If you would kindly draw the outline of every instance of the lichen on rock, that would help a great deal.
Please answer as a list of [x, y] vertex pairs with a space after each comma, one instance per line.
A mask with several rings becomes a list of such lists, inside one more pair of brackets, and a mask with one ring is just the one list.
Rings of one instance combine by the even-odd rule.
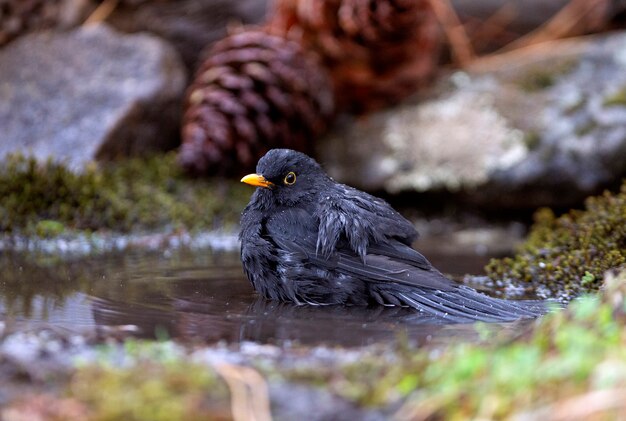
[[408, 107], [398, 111], [390, 117], [383, 133], [383, 140], [388, 146], [393, 159], [400, 167], [387, 181], [385, 185], [388, 191], [401, 191], [411, 189], [422, 191], [445, 189], [452, 191], [481, 185], [487, 182], [492, 171], [501, 168], [507, 168], [524, 159], [528, 152], [523, 133], [513, 127], [495, 110], [492, 97], [471, 92], [458, 91], [447, 98], [428, 102], [418, 107]]

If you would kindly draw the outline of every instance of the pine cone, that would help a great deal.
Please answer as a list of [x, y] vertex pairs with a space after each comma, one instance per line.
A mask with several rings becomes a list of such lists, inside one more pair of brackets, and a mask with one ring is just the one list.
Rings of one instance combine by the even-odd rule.
[[324, 69], [319, 66], [314, 56], [305, 52], [298, 43], [255, 29], [234, 34], [216, 43], [211, 49], [208, 57], [200, 67], [188, 91], [182, 130], [183, 143], [180, 152], [180, 163], [195, 174], [245, 173], [253, 169], [258, 158], [271, 148], [284, 147], [311, 152], [311, 140], [325, 130], [333, 110], [332, 87]]
[[[116, 4], [116, 8], [125, 7], [129, 7], [133, 8], [149, 3], [153, 3], [158, 2], [163, 3], [167, 2], [171, 2], [174, 0], [118, 0]], [[97, 0], [96, 3], [100, 4], [106, 1], [107, 0]]]
[[341, 105], [349, 110], [360, 112], [377, 108], [399, 100], [429, 80], [436, 68], [442, 43], [439, 25], [428, 0], [276, 0], [269, 25], [273, 32], [296, 38], [307, 48], [319, 52], [330, 71], [336, 88], [336, 98], [342, 101]]

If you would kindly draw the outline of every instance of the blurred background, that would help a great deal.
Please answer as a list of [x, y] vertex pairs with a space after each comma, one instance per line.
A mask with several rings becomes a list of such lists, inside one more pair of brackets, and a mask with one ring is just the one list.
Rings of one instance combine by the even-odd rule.
[[93, 163], [176, 150], [176, 164], [192, 177], [223, 176], [234, 179], [253, 170], [257, 159], [272, 147], [288, 147], [311, 153], [340, 181], [383, 194], [425, 193], [427, 201], [449, 200], [486, 209], [528, 210], [541, 206], [567, 207], [579, 205], [585, 197], [617, 184], [626, 169], [626, 67], [625, 2], [605, 0], [476, 0], [252, 0], [230, 1], [208, 0], [0, 0], [0, 160], [15, 153], [58, 162], [77, 172]]

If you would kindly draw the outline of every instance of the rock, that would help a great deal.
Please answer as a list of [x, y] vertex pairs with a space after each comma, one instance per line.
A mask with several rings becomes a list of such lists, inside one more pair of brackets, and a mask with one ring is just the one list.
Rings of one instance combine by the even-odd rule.
[[0, 139], [0, 159], [10, 153], [20, 153], [44, 160], [49, 158], [67, 163], [70, 168], [79, 169], [93, 159], [112, 159], [119, 156], [144, 154], [150, 151], [172, 148], [177, 145], [180, 104], [186, 81], [182, 65], [174, 49], [151, 35], [121, 35], [103, 25], [80, 28], [67, 33], [44, 33], [28, 35], [10, 44], [0, 52], [0, 125], [2, 132]]
[[413, 101], [367, 118], [345, 124], [321, 144], [319, 151], [330, 172], [339, 180], [364, 188], [394, 193], [406, 191], [431, 192], [449, 191], [464, 199], [482, 205], [517, 208], [572, 205], [619, 179], [626, 171], [626, 32], [586, 40], [558, 41], [548, 47], [536, 48], [527, 53], [517, 53], [481, 62], [467, 73], [458, 72], [443, 81], [438, 96], [417, 104]]
[[356, 405], [322, 388], [314, 388], [294, 383], [273, 382], [269, 389], [273, 416], [279, 420], [288, 420], [305, 419], [311, 421], [334, 421], [351, 420], [374, 421], [389, 419], [389, 417], [374, 409], [360, 408]]
[[175, 46], [189, 70], [195, 70], [199, 55], [207, 45], [225, 36], [229, 25], [240, 23], [245, 24], [253, 24], [260, 23], [264, 18], [268, 0], [189, 0], [131, 1], [122, 1], [106, 21], [117, 29], [127, 32], [150, 32], [166, 39]]

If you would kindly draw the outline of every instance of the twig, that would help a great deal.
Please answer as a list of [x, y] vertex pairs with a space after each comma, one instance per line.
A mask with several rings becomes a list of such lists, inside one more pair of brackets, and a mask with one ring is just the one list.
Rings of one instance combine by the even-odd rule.
[[464, 67], [475, 59], [475, 54], [469, 38], [464, 27], [449, 0], [429, 0], [432, 8], [445, 33], [451, 47], [453, 54], [461, 67]]
[[624, 414], [626, 409], [626, 389], [610, 389], [608, 390], [599, 390], [562, 400], [554, 404], [545, 406], [538, 409], [515, 415], [510, 419], [517, 421], [528, 421], [533, 420], [560, 421], [598, 419], [594, 417], [604, 412], [613, 411]]
[[260, 374], [254, 369], [247, 367], [228, 364], [224, 363], [215, 366], [216, 371], [224, 378], [231, 392], [231, 408], [234, 421], [272, 421], [270, 410], [269, 395], [266, 382]]
[[564, 37], [568, 35], [581, 35], [573, 32], [573, 30], [587, 14], [607, 0], [572, 0], [550, 19], [538, 28], [508, 44], [496, 53], [509, 51], [546, 41]]
[[576, 48], [585, 48], [586, 41], [594, 35], [579, 36], [574, 38], [550, 40], [518, 48], [510, 51], [498, 52], [479, 57], [468, 66], [468, 70], [472, 71], [483, 72], [491, 71], [503, 68], [509, 66], [514, 66], [518, 63], [523, 62], [529, 57], [545, 55], [545, 52], [556, 51], [560, 53], [566, 51], [573, 53], [580, 50]]
[[500, 36], [506, 35], [507, 27], [515, 18], [515, 6], [511, 3], [507, 2], [499, 8], [490, 16], [481, 23], [473, 32], [469, 30], [467, 32], [472, 35], [470, 37], [474, 46], [480, 45], [491, 40], [496, 39]]
[[413, 400], [409, 400], [402, 405], [392, 416], [392, 421], [424, 421], [433, 418], [439, 410], [441, 410], [448, 403], [448, 399], [440, 397], [435, 397], [433, 398], [428, 398], [417, 402]]
[[87, 26], [97, 24], [102, 22], [106, 20], [113, 12], [118, 6], [119, 0], [105, 0], [98, 5], [94, 11], [89, 15], [83, 24], [83, 26]]

